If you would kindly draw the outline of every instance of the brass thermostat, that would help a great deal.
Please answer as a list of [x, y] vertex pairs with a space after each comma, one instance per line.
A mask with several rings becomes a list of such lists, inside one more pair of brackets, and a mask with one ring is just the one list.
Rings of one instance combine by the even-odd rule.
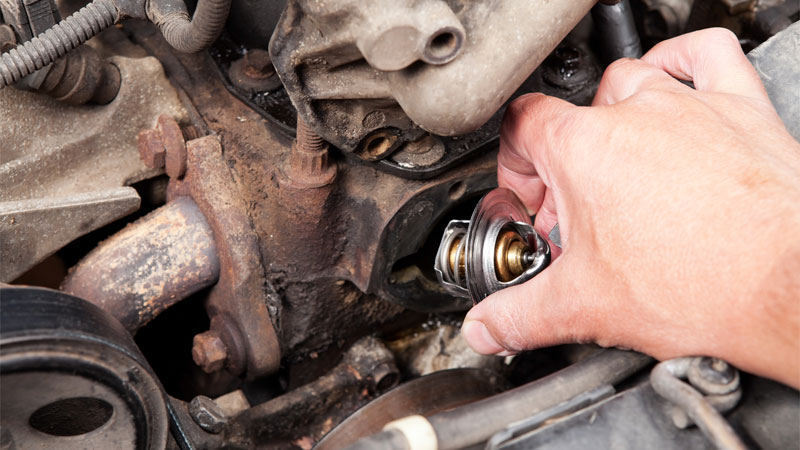
[[510, 190], [497, 187], [480, 200], [469, 221], [452, 220], [446, 228], [438, 250], [434, 267], [439, 281], [446, 291], [456, 296], [470, 298], [477, 303], [496, 291], [525, 282], [542, 271], [550, 262], [550, 248], [547, 242], [534, 230], [531, 219], [518, 197]]

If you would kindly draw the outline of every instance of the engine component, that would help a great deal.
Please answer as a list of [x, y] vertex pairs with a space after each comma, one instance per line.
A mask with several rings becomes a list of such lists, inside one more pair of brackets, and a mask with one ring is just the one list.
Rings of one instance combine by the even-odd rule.
[[[678, 406], [692, 419], [715, 446], [718, 450], [743, 450], [747, 448], [729, 424], [715, 407], [728, 410], [735, 406], [741, 396], [738, 371], [723, 361], [710, 358], [679, 358], [659, 363], [653, 370], [650, 379], [653, 388], [657, 393]], [[694, 388], [680, 379], [688, 377], [693, 384], [716, 400], [713, 404]]]
[[254, 448], [266, 439], [286, 447], [292, 443], [297, 446], [309, 448], [333, 427], [361, 406], [397, 385], [400, 378], [392, 353], [378, 340], [372, 337], [365, 337], [356, 342], [343, 354], [340, 362], [330, 371], [317, 379], [282, 396], [249, 409], [232, 419], [226, 431], [226, 440], [233, 448]]
[[[22, 79], [15, 87], [39, 91], [70, 104], [82, 104], [90, 101], [99, 104], [108, 104], [118, 93], [121, 79], [119, 71], [113, 64], [101, 58], [93, 48], [88, 46], [79, 46], [76, 50]], [[0, 1], [0, 9], [8, 31], [0, 36], [0, 46], [3, 52], [15, 47], [17, 43], [15, 28], [23, 40], [28, 40], [32, 37], [49, 29], [61, 18], [54, 1], [47, 0], [26, 1]]]
[[62, 285], [61, 290], [96, 304], [120, 321], [129, 332], [134, 333], [167, 308], [194, 293], [217, 282], [220, 271], [220, 264], [211, 229], [197, 206], [190, 198], [183, 197], [172, 201], [134, 223], [104, 242], [83, 259], [70, 273]]
[[192, 18], [189, 18], [185, 2], [125, 0], [94, 0], [86, 6], [63, 21], [55, 24], [46, 30], [38, 31], [36, 35], [22, 45], [0, 55], [0, 88], [7, 86], [50, 64], [82, 44], [95, 35], [123, 19], [130, 18], [149, 19], [160, 28], [166, 40], [179, 51], [194, 53], [206, 48], [218, 38], [224, 27], [230, 7], [230, 0], [203, 0], [199, 2]]
[[120, 71], [122, 81], [119, 93], [113, 102], [101, 108], [54, 104], [50, 98], [12, 89], [4, 90], [0, 96], [0, 134], [6, 144], [0, 156], [0, 252], [3, 262], [0, 266], [0, 281], [9, 282], [72, 241], [138, 209], [142, 199], [129, 185], [157, 175], [159, 170], [149, 169], [140, 161], [136, 145], [136, 135], [142, 129], [151, 127], [159, 114], [168, 114], [185, 123], [187, 114], [157, 59], [150, 57], [137, 58], [116, 56], [109, 59]]
[[379, 397], [358, 410], [326, 435], [316, 446], [316, 450], [332, 450], [344, 448], [361, 438], [380, 431], [385, 424], [409, 415], [430, 415], [476, 401], [500, 392], [504, 388], [506, 383], [490, 372], [479, 369], [452, 369], [437, 372], [415, 379], [400, 386]]
[[145, 449], [161, 450], [166, 447], [168, 431], [168, 409], [160, 384], [127, 332], [104, 311], [85, 301], [56, 291], [34, 288], [0, 288], [0, 373], [3, 377], [0, 392], [4, 442], [12, 442], [11, 448], [49, 448], [72, 449], [94, 448]]
[[513, 192], [504, 188], [497, 188], [483, 197], [476, 207], [469, 221], [451, 221], [446, 228], [437, 253], [434, 267], [440, 283], [451, 294], [472, 299], [475, 304], [498, 290], [523, 283], [544, 270], [550, 263], [550, 246], [533, 228], [532, 222], [524, 206]]
[[300, 116], [314, 131], [337, 147], [367, 160], [386, 158], [404, 142], [413, 141], [423, 136], [423, 130], [446, 136], [464, 134], [477, 129], [492, 116], [594, 4], [591, 0], [576, 2], [527, 2], [521, 5], [502, 2], [467, 2], [453, 9], [442, 0], [425, 0], [408, 12], [402, 14], [396, 1], [373, 3], [366, 9], [357, 1], [328, 3], [294, 0], [289, 3], [270, 43], [272, 61]]
[[621, 58], [638, 58], [642, 56], [642, 48], [639, 36], [637, 32], [629, 0], [601, 0], [592, 10], [592, 17], [595, 23], [596, 33], [602, 41], [602, 47], [606, 61], [609, 63]]
[[[419, 441], [419, 434], [413, 437], [404, 431], [409, 429], [400, 423], [403, 419], [387, 424], [383, 432], [360, 440], [348, 448], [353, 449], [364, 449], [437, 448], [443, 450], [465, 448], [484, 442], [507, 425], [557, 405], [587, 391], [606, 385], [619, 383], [651, 363], [652, 359], [639, 353], [616, 350], [604, 350], [560, 371], [539, 380], [492, 397], [424, 418], [417, 416], [430, 428], [431, 433], [424, 434], [424, 441]], [[412, 440], [423, 445], [409, 446]], [[405, 447], [392, 444], [406, 442]]]

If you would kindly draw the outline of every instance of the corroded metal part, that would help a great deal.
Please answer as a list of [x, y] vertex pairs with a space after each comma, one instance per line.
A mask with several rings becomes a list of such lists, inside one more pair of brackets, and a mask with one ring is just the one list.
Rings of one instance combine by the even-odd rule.
[[327, 373], [314, 381], [274, 399], [248, 409], [232, 419], [226, 432], [226, 442], [232, 447], [251, 448], [262, 442], [283, 443], [287, 448], [291, 444], [309, 448], [324, 435], [358, 408], [377, 396], [395, 386], [400, 378], [391, 352], [376, 338], [366, 337], [353, 344], [344, 354], [340, 363]]
[[190, 198], [179, 198], [143, 217], [102, 243], [71, 270], [62, 287], [64, 291], [92, 302], [110, 313], [133, 333], [172, 305], [194, 293], [216, 282], [219, 276], [220, 266], [212, 231], [196, 204]]
[[[233, 96], [215, 74], [214, 62], [208, 56], [174, 54], [157, 34], [135, 29], [143, 24], [125, 24], [141, 39], [137, 42], [164, 61], [175, 84], [185, 91], [208, 129], [223, 145], [216, 164], [231, 181], [231, 196], [236, 196], [241, 226], [250, 225], [255, 243], [246, 250], [259, 263], [265, 279], [252, 285], [256, 294], [239, 296], [238, 303], [266, 305], [280, 344], [280, 354], [292, 362], [368, 332], [392, 320], [408, 308], [427, 311], [451, 311], [469, 308], [470, 301], [445, 295], [425, 263], [424, 253], [436, 245], [429, 242], [430, 232], [456, 207], [495, 186], [496, 156], [489, 151], [433, 180], [411, 180], [393, 176], [369, 166], [346, 163], [339, 152], [329, 154], [329, 162], [337, 161], [339, 169], [334, 183], [310, 189], [291, 183], [285, 171], [290, 163], [293, 138], [277, 131], [256, 112]], [[212, 217], [225, 215], [205, 207], [186, 182], [192, 179], [191, 153], [185, 179], [170, 181], [171, 196], [192, 195], [215, 230]], [[226, 315], [215, 323], [234, 323], [224, 334], [232, 341], [243, 335], [232, 316]], [[216, 182], [204, 174], [196, 179], [212, 191]], [[219, 225], [220, 233], [230, 233], [231, 226]], [[224, 278], [226, 263], [221, 254], [222, 272]], [[234, 348], [231, 360], [240, 358]], [[224, 246], [214, 233], [218, 248]]]
[[281, 351], [267, 305], [266, 279], [259, 255], [258, 240], [251, 226], [247, 210], [222, 154], [222, 147], [217, 137], [209, 136], [187, 142], [187, 171], [182, 186], [179, 180], [173, 179], [176, 192], [182, 189], [196, 201], [211, 227], [221, 267], [219, 281], [210, 291], [206, 306], [212, 320], [211, 325], [213, 331], [218, 332], [228, 351], [226, 367], [234, 374], [245, 374], [252, 378], [274, 371], [279, 367]]
[[[0, 134], [5, 142], [0, 155], [0, 202], [16, 202], [15, 210], [40, 210], [39, 216], [15, 245], [18, 249], [36, 248], [22, 258], [12, 260], [4, 250], [1, 281], [9, 281], [74, 239], [137, 209], [138, 202], [133, 191], [119, 191], [120, 187], [154, 176], [160, 172], [148, 168], [139, 160], [135, 136], [141, 129], [150, 127], [159, 114], [165, 113], [184, 121], [186, 113], [174, 89], [167, 80], [160, 64], [155, 58], [114, 57], [109, 60], [119, 69], [122, 81], [119, 92], [113, 101], [103, 107], [65, 105], [45, 96], [6, 88], [0, 92]], [[14, 221], [10, 218], [2, 223], [5, 230], [14, 230]], [[58, 231], [52, 234], [48, 224], [61, 224]], [[65, 207], [50, 208], [46, 205], [69, 205]]]

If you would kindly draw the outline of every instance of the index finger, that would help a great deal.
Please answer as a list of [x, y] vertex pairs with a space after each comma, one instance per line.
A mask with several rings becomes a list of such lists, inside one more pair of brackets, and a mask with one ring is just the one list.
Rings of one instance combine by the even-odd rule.
[[500, 147], [498, 157], [498, 181], [501, 187], [507, 187], [516, 193], [531, 212], [537, 211], [543, 202], [546, 189], [552, 186], [554, 165], [559, 163], [560, 157], [559, 153], [564, 146], [563, 141], [570, 135], [575, 116], [581, 109], [560, 99], [536, 93], [524, 95], [510, 104], [505, 114], [500, 135]]

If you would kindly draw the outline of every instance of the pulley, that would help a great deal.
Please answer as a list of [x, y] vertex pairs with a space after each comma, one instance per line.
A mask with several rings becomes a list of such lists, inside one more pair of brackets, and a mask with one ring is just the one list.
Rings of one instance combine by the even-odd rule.
[[164, 449], [167, 444], [169, 418], [165, 396], [157, 379], [125, 329], [107, 313], [94, 305], [78, 298], [47, 289], [18, 287], [8, 287], [0, 289], [0, 412], [2, 448], [19, 449]]
[[436, 257], [434, 268], [440, 283], [447, 292], [455, 296], [469, 298], [476, 304], [489, 295], [504, 288], [520, 284], [532, 278], [548, 266], [550, 262], [550, 249], [548, 243], [534, 230], [531, 219], [519, 198], [510, 189], [498, 188], [490, 192], [480, 200], [469, 221], [453, 220], [446, 226]]

